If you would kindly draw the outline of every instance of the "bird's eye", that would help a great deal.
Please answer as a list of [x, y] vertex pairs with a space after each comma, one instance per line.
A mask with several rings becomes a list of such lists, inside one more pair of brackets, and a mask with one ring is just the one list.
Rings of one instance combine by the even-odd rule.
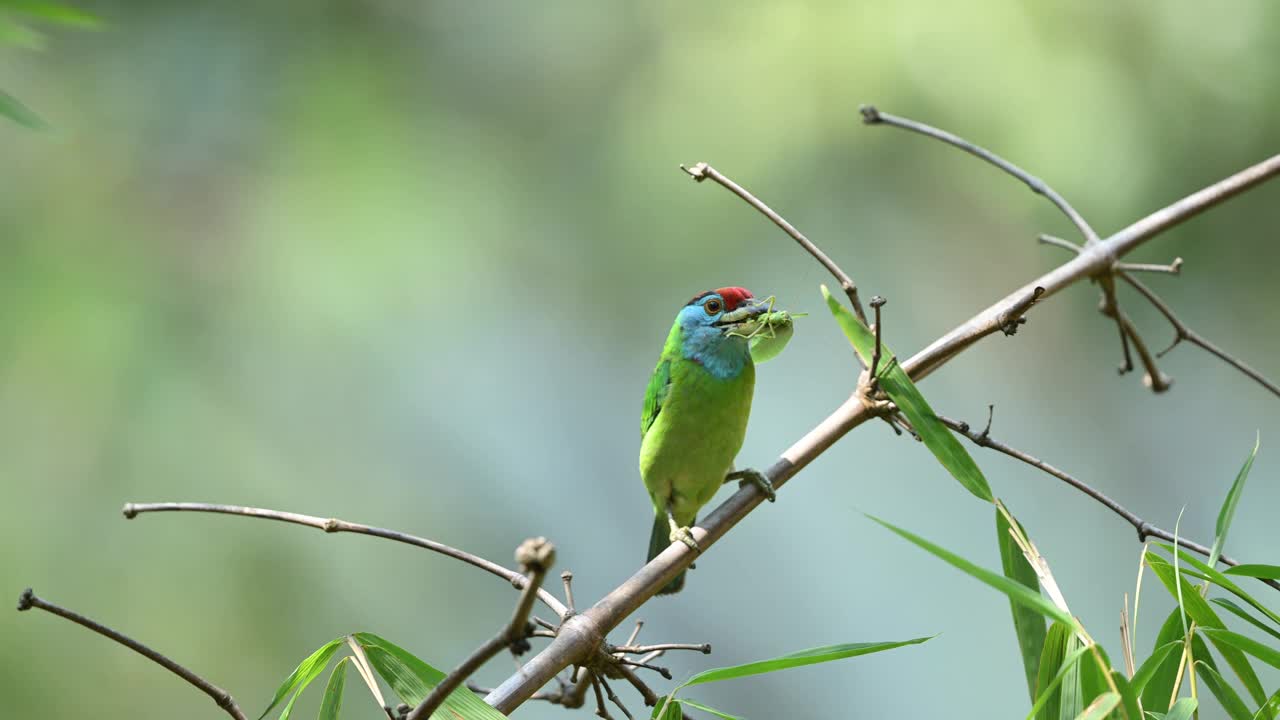
[[720, 300], [716, 299], [712, 299], [705, 302], [704, 308], [708, 315], [714, 315], [719, 313], [722, 309], [722, 304]]

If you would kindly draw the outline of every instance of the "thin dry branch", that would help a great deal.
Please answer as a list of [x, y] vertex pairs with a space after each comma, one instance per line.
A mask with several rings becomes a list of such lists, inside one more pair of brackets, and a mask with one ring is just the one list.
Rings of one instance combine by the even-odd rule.
[[461, 664], [451, 672], [406, 716], [406, 720], [422, 720], [431, 716], [452, 692], [461, 686], [476, 671], [504, 648], [520, 646], [519, 653], [528, 649], [527, 637], [532, 631], [529, 617], [536, 594], [554, 561], [555, 553], [554, 546], [544, 538], [534, 538], [525, 541], [516, 550], [515, 556], [528, 580], [521, 594], [511, 619], [505, 628], [474, 652]]
[[[982, 432], [975, 432], [967, 423], [938, 415], [939, 420], [953, 430], [963, 435], [977, 445], [994, 450], [1037, 469], [1066, 483], [1107, 508], [1130, 524], [1137, 533], [1139, 542], [1144, 542], [1149, 538], [1158, 538], [1178, 545], [1206, 557], [1210, 556], [1211, 548], [1165, 530], [1146, 521], [1105, 494], [1073, 476], [1033, 456], [990, 437], [990, 422]], [[1219, 561], [1228, 566], [1235, 566], [1241, 563], [1228, 555], [1219, 555]], [[1273, 580], [1261, 581], [1280, 591], [1280, 583]]]
[[681, 169], [697, 181], [701, 182], [709, 178], [736, 195], [760, 212], [799, 244], [834, 276], [849, 299], [854, 312], [864, 325], [868, 323], [854, 281], [828, 256], [790, 223], [744, 188], [706, 163], [700, 161], [691, 168], [680, 165]]
[[[330, 533], [356, 533], [386, 539], [434, 551], [484, 570], [509, 582], [519, 590], [527, 586], [528, 580], [525, 576], [489, 560], [435, 541], [397, 531], [331, 518], [325, 518], [297, 513], [243, 506], [185, 502], [167, 502], [163, 503], [127, 503], [121, 512], [129, 520], [140, 514], [156, 512], [196, 512], [222, 514], [272, 520], [311, 527]], [[545, 589], [537, 588], [537, 597], [550, 609], [562, 618], [567, 614], [567, 607]]]
[[42, 599], [35, 595], [31, 588], [27, 588], [20, 596], [17, 607], [18, 611], [26, 611], [34, 607], [67, 619], [133, 650], [175, 674], [213, 699], [215, 703], [229, 715], [237, 720], [246, 720], [245, 716], [230, 694], [188, 669], [155, 650], [123, 634], [80, 614]]
[[[1017, 289], [903, 362], [901, 367], [917, 382], [981, 339], [1001, 329], [1001, 319], [1019, 301], [1038, 286], [1044, 288], [1042, 300], [1087, 277], [1105, 272], [1118, 258], [1154, 236], [1280, 173], [1279, 154], [1199, 191], [1153, 213], [1101, 241], [1087, 247], [1063, 265]], [[695, 553], [683, 543], [674, 543], [593, 606], [563, 621], [557, 638], [485, 698], [500, 712], [510, 713], [561, 670], [586, 658], [598, 649], [605, 635], [695, 560]], [[856, 393], [793, 445], [764, 474], [777, 489], [847, 433], [877, 415]], [[754, 483], [737, 490], [691, 530], [703, 554], [766, 498]]]
[[866, 125], [885, 125], [907, 130], [944, 142], [986, 161], [1026, 184], [1032, 191], [1045, 197], [1057, 207], [1085, 237], [1087, 244], [1099, 243], [1099, 236], [1074, 207], [1044, 181], [988, 150], [946, 131], [912, 120], [881, 112], [873, 106], [865, 105], [859, 108]]
[[1138, 280], [1124, 271], [1117, 274], [1142, 295], [1168, 320], [1175, 330], [1175, 340], [1156, 356], [1161, 357], [1185, 340], [1205, 350], [1250, 378], [1280, 398], [1280, 387], [1241, 360], [1231, 355], [1185, 325], [1164, 300]]

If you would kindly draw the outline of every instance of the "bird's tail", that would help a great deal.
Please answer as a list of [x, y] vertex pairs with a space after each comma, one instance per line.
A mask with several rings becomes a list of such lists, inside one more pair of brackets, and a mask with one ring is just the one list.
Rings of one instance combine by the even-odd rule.
[[[663, 551], [671, 544], [669, 524], [664, 514], [655, 514], [654, 522], [651, 535], [647, 560], [651, 560]], [[658, 595], [674, 594], [682, 589], [685, 579], [685, 572], [683, 571], [658, 592]]]

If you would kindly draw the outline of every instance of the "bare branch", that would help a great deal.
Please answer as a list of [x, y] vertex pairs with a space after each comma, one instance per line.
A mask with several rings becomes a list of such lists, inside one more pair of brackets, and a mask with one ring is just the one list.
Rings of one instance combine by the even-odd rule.
[[643, 645], [639, 646], [629, 645], [614, 646], [609, 650], [614, 653], [645, 654], [659, 650], [665, 651], [672, 650], [686, 650], [699, 652], [703, 654], [710, 654], [712, 650], [710, 644], [662, 643], [664, 644]]
[[681, 169], [699, 182], [709, 178], [739, 197], [757, 210], [790, 236], [831, 273], [840, 284], [850, 301], [854, 312], [865, 326], [867, 320], [854, 281], [828, 256], [811, 241], [777, 213], [741, 186], [706, 163], [700, 162], [690, 168], [680, 165]]
[[1167, 304], [1155, 293], [1135, 278], [1126, 273], [1122, 272], [1118, 275], [1147, 299], [1172, 325], [1176, 334], [1174, 342], [1156, 356], [1161, 357], [1185, 340], [1205, 350], [1241, 372], [1280, 398], [1280, 387], [1244, 362], [1226, 352], [1185, 325]]
[[1049, 199], [1076, 227], [1090, 245], [1099, 242], [1099, 236], [1077, 211], [1060, 195], [1042, 180], [992, 152], [950, 133], [916, 121], [881, 112], [873, 106], [865, 105], [859, 108], [867, 125], [881, 124], [908, 130], [949, 144], [986, 161], [1026, 184], [1032, 191]]
[[[1038, 286], [1045, 288], [1042, 300], [1083, 279], [1104, 273], [1120, 257], [1166, 229], [1280, 173], [1279, 154], [1159, 210], [1094, 245], [1083, 248], [1073, 259], [1014, 291], [938, 339], [901, 364], [905, 372], [918, 382], [984, 337], [1001, 329], [1000, 316]], [[510, 713], [561, 670], [590, 657], [604, 636], [695, 560], [695, 553], [682, 543], [674, 543], [591, 607], [563, 621], [558, 637], [485, 698], [487, 702], [503, 713]], [[773, 487], [779, 488], [848, 432], [879, 414], [855, 393], [782, 454], [765, 473]], [[703, 555], [734, 526], [765, 500], [763, 493], [753, 484], [740, 488], [691, 529]]]
[[[1146, 521], [1100, 491], [1069, 474], [1037, 458], [990, 437], [990, 423], [982, 433], [974, 432], [967, 423], [938, 415], [939, 420], [953, 430], [963, 435], [976, 444], [996, 451], [1020, 461], [1068, 484], [1109, 509], [1130, 524], [1137, 531], [1139, 543], [1153, 537], [1170, 542], [1207, 557], [1212, 553], [1210, 548], [1180, 536], [1175, 539], [1174, 534]], [[1220, 554], [1219, 559], [1224, 565], [1233, 566], [1240, 564], [1236, 559]], [[1280, 583], [1273, 580], [1262, 581], [1280, 591]]]
[[612, 690], [606, 679], [602, 674], [597, 676], [599, 682], [603, 687], [610, 701], [621, 710], [628, 720], [635, 720], [632, 715], [622, 703], [616, 694]]
[[1147, 272], [1169, 274], [1176, 275], [1180, 274], [1181, 267], [1183, 263], [1182, 257], [1178, 257], [1171, 263], [1167, 265], [1140, 263], [1130, 263], [1118, 262], [1113, 265], [1113, 271], [1118, 272]]
[[34, 607], [67, 619], [127, 647], [149, 659], [175, 674], [213, 699], [215, 703], [229, 715], [237, 720], [246, 720], [245, 716], [230, 694], [188, 669], [155, 650], [135, 640], [80, 614], [44, 600], [35, 595], [32, 589], [28, 588], [20, 595], [17, 608], [21, 612]]
[[505, 628], [490, 640], [475, 651], [460, 665], [448, 674], [406, 718], [406, 720], [423, 720], [430, 717], [453, 691], [459, 687], [477, 670], [505, 647], [523, 644], [521, 652], [528, 649], [527, 637], [531, 630], [529, 617], [537, 591], [554, 561], [555, 553], [554, 546], [544, 538], [535, 538], [524, 541], [516, 550], [516, 558], [528, 580], [521, 594], [511, 619]]
[[568, 612], [571, 613], [575, 612], [574, 597], [573, 598], [572, 587], [573, 573], [569, 570], [564, 570], [561, 574]]
[[[167, 503], [126, 503], [122, 512], [128, 520], [145, 513], [179, 511], [225, 514], [278, 521], [311, 527], [330, 533], [356, 533], [395, 541], [434, 551], [484, 570], [506, 580], [519, 590], [527, 586], [527, 578], [523, 575], [486, 559], [435, 541], [397, 531], [340, 520], [335, 518], [325, 518], [290, 512], [243, 506], [201, 503], [171, 502]], [[550, 609], [562, 618], [567, 612], [566, 606], [545, 589], [537, 588], [537, 597]]]
[[1023, 298], [1015, 303], [1000, 316], [1000, 329], [1007, 336], [1015, 335], [1020, 325], [1026, 323], [1025, 313], [1034, 305], [1045, 292], [1043, 287], [1037, 286]]

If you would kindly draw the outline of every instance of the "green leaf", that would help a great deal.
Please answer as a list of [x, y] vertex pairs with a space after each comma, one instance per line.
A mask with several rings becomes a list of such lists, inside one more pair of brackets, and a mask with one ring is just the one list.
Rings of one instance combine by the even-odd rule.
[[0, 116], [6, 117], [16, 123], [30, 129], [40, 130], [48, 127], [46, 123], [35, 113], [10, 94], [0, 90]]
[[[1184, 578], [1178, 578], [1181, 584], [1175, 585], [1175, 577], [1173, 568], [1165, 559], [1155, 554], [1147, 554], [1147, 564], [1175, 598], [1181, 588], [1182, 609], [1207, 633], [1212, 629], [1225, 629], [1225, 625], [1198, 591]], [[1265, 702], [1267, 696], [1250, 664], [1241, 650], [1214, 635], [1207, 635], [1219, 650], [1228, 664], [1240, 679], [1254, 701], [1260, 704]]]
[[[899, 364], [894, 354], [882, 342], [880, 362], [877, 371], [880, 386], [908, 419], [926, 446], [950, 474], [974, 495], [988, 502], [994, 502], [994, 497], [984, 476], [972, 458], [947, 427], [943, 425], [909, 377]], [[875, 344], [874, 334], [834, 297], [824, 284], [821, 289], [830, 310], [846, 336], [865, 364], [869, 367]]]
[[[724, 719], [725, 720], [744, 720], [744, 719], [715, 709], [705, 705], [686, 699], [679, 699], [679, 703]], [[677, 714], [677, 719], [680, 717]]]
[[685, 687], [766, 673], [813, 664], [822, 663], [889, 650], [930, 640], [932, 636], [903, 641], [885, 642], [853, 643], [827, 646], [806, 650], [767, 660], [754, 662], [728, 667], [711, 669], [698, 673], [679, 687]]
[[1253, 720], [1275, 720], [1280, 714], [1280, 690], [1278, 690], [1259, 708], [1258, 712], [1254, 715]]
[[1007, 595], [1010, 599], [1034, 610], [1046, 617], [1063, 623], [1073, 628], [1079, 627], [1076, 620], [1068, 613], [1059, 608], [1039, 593], [1028, 588], [1020, 583], [981, 567], [914, 534], [873, 516], [867, 517], [907, 540], [931, 553], [973, 577]]
[[[342, 637], [325, 644], [301, 662], [279, 687], [270, 703], [260, 716], [259, 720], [266, 717], [286, 696], [296, 691], [300, 693], [302, 689], [323, 671], [331, 658], [343, 641]], [[291, 699], [281, 718], [287, 718], [293, 703]]]
[[[1201, 631], [1211, 639], [1221, 651], [1223, 642], [1233, 648], [1243, 651], [1276, 668], [1280, 668], [1280, 651], [1251, 638], [1228, 630], [1205, 627]], [[1259, 704], [1266, 701], [1265, 693]]]
[[1253, 715], [1235, 691], [1213, 667], [1196, 659], [1195, 668], [1198, 675], [1213, 695], [1217, 698], [1232, 720], [1252, 720]]
[[[1178, 557], [1200, 571], [1200, 577], [1223, 588], [1243, 600], [1275, 622], [1280, 624], [1280, 616], [1266, 607], [1235, 583], [1231, 578], [1182, 549], [1177, 548]], [[1172, 556], [1174, 552], [1174, 546], [1164, 543], [1157, 544]]]
[[1170, 709], [1168, 713], [1164, 716], [1164, 720], [1190, 720], [1197, 709], [1198, 703], [1196, 699], [1187, 697], [1179, 699]]
[[[1164, 711], [1170, 708], [1173, 691], [1181, 662], [1183, 635], [1180, 609], [1174, 608], [1161, 627], [1157, 637], [1152, 655], [1141, 667], [1147, 676], [1141, 694], [1142, 706], [1148, 710]], [[1164, 660], [1157, 662], [1154, 668], [1148, 669], [1154, 657], [1165, 647], [1172, 647], [1175, 651], [1166, 653]], [[1135, 673], [1136, 680], [1139, 673]]]
[[[365, 649], [370, 665], [383, 678], [402, 701], [412, 706], [418, 705], [429, 693], [432, 688], [444, 679], [445, 673], [433, 667], [397, 645], [374, 634], [361, 632], [353, 635], [357, 642]], [[469, 720], [504, 720], [505, 716], [464, 687], [459, 687], [446, 698], [441, 710], [431, 716], [443, 720], [456, 720], [449, 712]]]
[[1091, 648], [1089, 655], [1081, 661], [1080, 668], [1081, 697], [1083, 703], [1090, 704], [1098, 697], [1112, 691], [1109, 680], [1111, 669], [1110, 661], [1101, 647], [1096, 645]]
[[[1081, 646], [1076, 637], [1074, 629], [1056, 621], [1048, 630], [1038, 672], [1038, 696], [1027, 716], [1027, 720], [1037, 717], [1041, 720], [1059, 720], [1063, 718], [1074, 718], [1081, 709], [1077, 663], [1089, 648]], [[1061, 691], [1059, 688], [1065, 680], [1066, 684]]]
[[11, 9], [42, 20], [52, 23], [74, 26], [86, 29], [99, 27], [100, 22], [97, 17], [73, 7], [53, 2], [48, 2], [41, 0], [7, 0], [3, 4]]
[[[1157, 647], [1152, 653], [1136, 670], [1130, 682], [1135, 694], [1141, 696], [1150, 681], [1170, 654], [1175, 649], [1181, 649], [1182, 641], [1173, 641]], [[1172, 684], [1164, 696], [1166, 702], [1171, 692]]]
[[1238, 575], [1263, 579], [1280, 579], [1280, 566], [1264, 564], [1242, 564], [1237, 566], [1229, 568], [1223, 572], [1228, 575]]
[[1087, 707], [1077, 716], [1077, 720], [1103, 720], [1121, 702], [1121, 698], [1119, 694], [1114, 692], [1108, 692], [1100, 695]]
[[318, 720], [338, 720], [342, 706], [346, 674], [346, 663], [351, 659], [347, 657], [339, 661], [332, 672], [326, 687], [318, 717]]
[[1216, 565], [1227, 536], [1228, 531], [1245, 484], [1260, 445], [1260, 432], [1256, 437], [1254, 446], [1239, 472], [1220, 509], [1215, 528], [1215, 539], [1209, 557], [1208, 563], [1210, 567]]
[[680, 702], [671, 695], [667, 695], [660, 699], [654, 707], [651, 716], [651, 720], [682, 720], [683, 716], [681, 708]]
[[1225, 598], [1215, 598], [1209, 601], [1224, 608], [1277, 639], [1280, 640], [1280, 633], [1264, 623], [1230, 600]]
[[[1039, 613], [1011, 600], [1010, 604], [1015, 632], [1032, 702], [1036, 700], [1036, 684], [1039, 673], [1039, 664], [1045, 641], [1046, 627], [1044, 619]], [[1039, 593], [1039, 582], [1037, 574], [1011, 535], [1011, 527], [1006, 515], [996, 508], [997, 536], [1004, 574], [1008, 578], [1024, 585], [1032, 592]]]

